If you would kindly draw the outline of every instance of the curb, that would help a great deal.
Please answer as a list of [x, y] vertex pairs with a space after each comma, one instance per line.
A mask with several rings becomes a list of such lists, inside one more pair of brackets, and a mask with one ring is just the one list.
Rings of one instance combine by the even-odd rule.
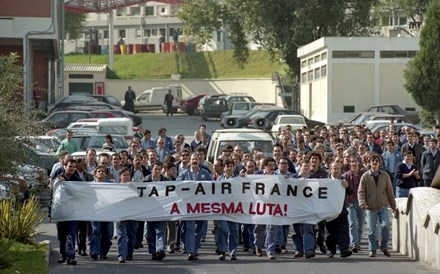
[[51, 241], [49, 240], [44, 240], [39, 243], [41, 244], [46, 244], [47, 246], [46, 254], [45, 258], [47, 265], [48, 269], [50, 264], [51, 248]]

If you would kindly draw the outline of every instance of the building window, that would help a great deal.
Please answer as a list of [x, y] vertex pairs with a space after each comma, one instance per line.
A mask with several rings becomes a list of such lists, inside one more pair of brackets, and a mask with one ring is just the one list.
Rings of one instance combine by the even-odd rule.
[[306, 73], [302, 73], [301, 77], [301, 81], [302, 83], [306, 83], [307, 81], [307, 74]]
[[168, 15], [168, 10], [166, 6], [160, 6], [159, 8], [158, 6], [159, 14], [160, 15]]
[[406, 25], [407, 23], [407, 17], [400, 17], [399, 20], [399, 25]]
[[140, 16], [140, 8], [139, 6], [137, 7], [131, 7], [130, 10], [130, 15], [133, 16]]
[[127, 11], [126, 8], [120, 8], [122, 9], [117, 9], [116, 14], [116, 16], [125, 16], [127, 15]]
[[314, 57], [314, 62], [316, 63], [320, 61], [320, 55], [318, 55]]
[[334, 51], [332, 52], [332, 56], [334, 59], [345, 58], [374, 58], [374, 51]]
[[327, 71], [326, 65], [325, 65], [321, 67], [321, 77], [326, 77], [326, 69]]
[[413, 58], [416, 54], [418, 52], [414, 51], [380, 51], [380, 58]]
[[119, 37], [125, 38], [126, 37], [126, 33], [125, 29], [123, 30], [119, 30]]
[[109, 38], [109, 34], [108, 30], [104, 30], [103, 33], [103, 37], [104, 39], [108, 39]]
[[136, 38], [141, 38], [142, 34], [142, 33], [141, 29], [135, 29]]
[[355, 111], [355, 106], [349, 105], [347, 106], [343, 106], [343, 112], [346, 113], [354, 113]]
[[318, 68], [314, 70], [314, 79], [316, 80], [320, 78], [320, 68]]
[[301, 67], [303, 68], [307, 66], [307, 62], [305, 59], [303, 62], [302, 60]]
[[311, 66], [313, 63], [313, 58], [309, 58], [311, 59], [308, 59], [308, 66]]
[[308, 76], [307, 77], [309, 82], [313, 81], [313, 70], [312, 70], [308, 72]]
[[154, 16], [154, 6], [146, 6], [145, 9], [145, 15], [148, 16]]
[[94, 79], [93, 74], [69, 74], [69, 79]]
[[327, 52], [325, 52], [321, 54], [321, 60], [326, 60], [327, 58]]
[[151, 30], [149, 29], [144, 29], [144, 37], [150, 37], [151, 35]]
[[157, 37], [158, 35], [158, 29], [152, 29], [151, 34], [152, 37]]
[[[159, 35], [163, 34], [165, 37], [167, 35], [166, 30], [165, 28], [160, 28], [159, 31]], [[168, 33], [170, 34], [173, 32]]]
[[217, 35], [215, 36], [217, 36], [216, 41], [218, 42], [222, 42], [222, 31], [217, 31]]

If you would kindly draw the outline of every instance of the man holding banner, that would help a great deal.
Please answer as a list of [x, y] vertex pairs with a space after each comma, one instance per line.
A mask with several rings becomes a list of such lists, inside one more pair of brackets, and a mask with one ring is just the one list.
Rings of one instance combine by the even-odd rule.
[[[201, 240], [201, 232], [204, 220], [195, 221], [192, 220], [184, 222], [184, 236], [185, 234], [184, 240], [188, 261], [198, 260], [198, 248], [200, 244]], [[179, 175], [176, 180], [179, 181], [212, 181], [212, 177], [208, 171], [200, 168], [199, 158], [197, 153], [192, 153], [190, 160], [190, 167], [182, 171]]]

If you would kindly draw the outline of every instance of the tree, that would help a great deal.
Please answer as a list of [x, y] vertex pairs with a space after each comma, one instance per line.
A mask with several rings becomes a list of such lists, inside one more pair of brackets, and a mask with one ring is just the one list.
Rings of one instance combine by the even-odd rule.
[[18, 164], [31, 163], [33, 159], [29, 159], [23, 148], [23, 143], [29, 142], [25, 138], [20, 140], [15, 137], [20, 136], [30, 136], [41, 135], [46, 132], [46, 128], [36, 121], [40, 111], [34, 109], [30, 111], [25, 110], [33, 108], [27, 107], [23, 104], [22, 96], [23, 92], [22, 83], [23, 85], [23, 71], [22, 67], [17, 65], [18, 56], [14, 54], [7, 56], [0, 56], [0, 156], [0, 175], [13, 174]]
[[440, 38], [440, 1], [435, 0], [430, 3], [425, 19], [425, 25], [422, 29], [420, 35], [420, 40], [419, 44], [420, 48], [413, 60], [409, 62], [404, 72], [404, 77], [406, 81], [405, 87], [412, 96], [416, 103], [424, 109], [434, 113], [437, 123], [439, 123], [440, 115]]
[[299, 71], [299, 61], [297, 57], [297, 51], [298, 47], [309, 43], [323, 36], [359, 36], [367, 33], [365, 27], [369, 25], [369, 14], [372, 6], [377, 0], [311, 0], [307, 1], [299, 0], [279, 0], [275, 1], [259, 0], [226, 0], [222, 1], [210, 0], [193, 0], [184, 5], [179, 17], [186, 22], [186, 29], [188, 33], [194, 35], [198, 42], [204, 44], [210, 42], [213, 33], [222, 29], [228, 29], [230, 39], [234, 47], [234, 55], [239, 64], [243, 64], [247, 59], [249, 42], [259, 43], [268, 50], [273, 59], [279, 57], [289, 66], [290, 72], [297, 75]]
[[74, 40], [78, 39], [81, 32], [83, 32], [83, 28], [86, 22], [86, 17], [87, 17], [85, 13], [76, 12], [72, 11], [65, 11], [65, 33], [68, 34], [70, 39]]

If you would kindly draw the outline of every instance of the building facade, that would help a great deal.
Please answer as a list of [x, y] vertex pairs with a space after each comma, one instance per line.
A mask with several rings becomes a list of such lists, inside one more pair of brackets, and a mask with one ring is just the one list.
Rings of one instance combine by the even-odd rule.
[[421, 109], [414, 101], [409, 93], [405, 90], [403, 73], [408, 61], [414, 57], [419, 48], [419, 37], [323, 37], [298, 49], [298, 55], [301, 63], [300, 108], [304, 115], [312, 119], [328, 123], [348, 118], [356, 113], [361, 112], [371, 105], [382, 104], [397, 104], [404, 108], [415, 109]]

